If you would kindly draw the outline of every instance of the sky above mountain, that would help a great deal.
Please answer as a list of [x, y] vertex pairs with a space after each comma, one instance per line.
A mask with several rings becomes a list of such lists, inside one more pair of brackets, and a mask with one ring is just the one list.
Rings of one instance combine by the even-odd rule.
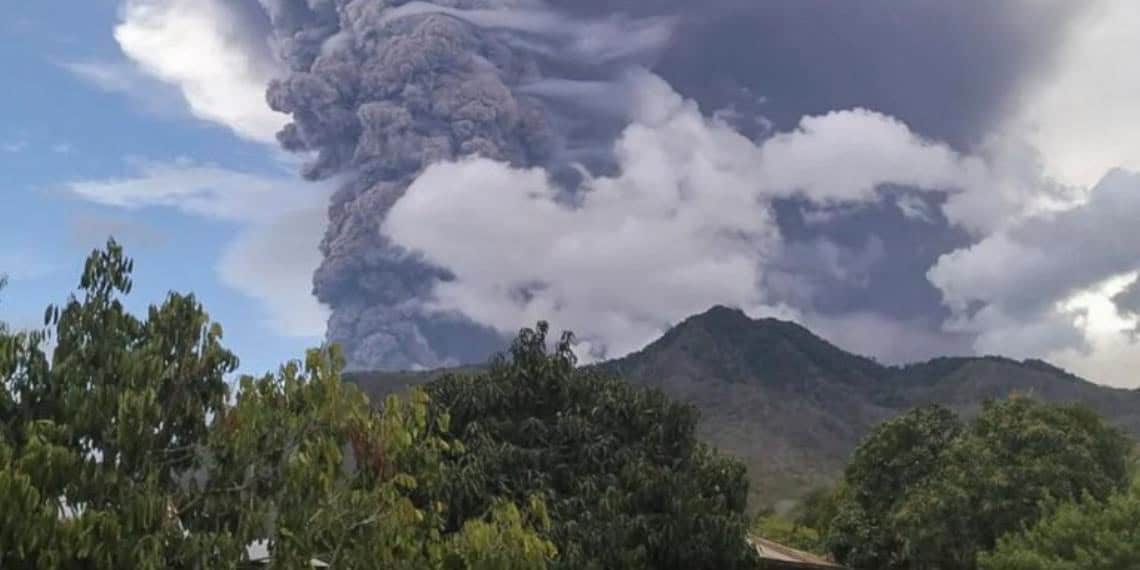
[[1044, 358], [1099, 383], [1140, 387], [1140, 283], [1140, 173], [1139, 4], [1129, 0], [888, 1], [648, 0], [453, 0], [436, 3], [369, 0], [46, 0], [8, 7], [0, 28], [0, 61], [10, 77], [0, 94], [0, 168], [5, 183], [0, 268], [11, 280], [0, 301], [0, 319], [34, 327], [45, 304], [58, 301], [74, 286], [84, 254], [113, 234], [137, 260], [135, 308], [159, 300], [166, 290], [195, 291], [221, 323], [247, 371], [262, 371], [328, 337], [349, 343], [358, 362], [433, 365], [541, 318], [578, 333], [585, 358], [615, 357], [639, 348], [684, 317], [720, 303], [797, 321], [847, 349], [899, 363], [947, 353]]

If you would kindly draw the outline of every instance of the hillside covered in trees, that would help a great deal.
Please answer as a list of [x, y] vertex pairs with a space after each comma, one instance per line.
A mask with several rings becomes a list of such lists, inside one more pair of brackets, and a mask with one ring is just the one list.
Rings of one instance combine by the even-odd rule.
[[[938, 403], [967, 416], [977, 415], [985, 401], [1005, 398], [1014, 393], [1028, 394], [1047, 402], [1085, 404], [1134, 436], [1140, 435], [1140, 391], [1117, 389], [1094, 384], [1040, 361], [1019, 362], [1004, 358], [942, 358], [910, 366], [890, 367], [840, 349], [797, 324], [773, 319], [752, 320], [740, 311], [719, 306], [688, 319], [639, 352], [594, 367], [640, 386], [660, 389], [670, 397], [693, 404], [700, 413], [699, 434], [709, 444], [744, 461], [750, 470], [754, 506], [760, 507], [799, 496], [838, 477], [856, 445], [876, 425], [921, 404]], [[375, 397], [429, 381], [447, 371], [413, 373], [352, 373], [346, 376]]]

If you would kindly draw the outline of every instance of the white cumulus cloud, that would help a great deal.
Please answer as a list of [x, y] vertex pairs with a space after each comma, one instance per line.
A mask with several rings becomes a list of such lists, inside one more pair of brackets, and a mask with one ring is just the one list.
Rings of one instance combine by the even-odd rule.
[[[145, 72], [179, 89], [190, 109], [197, 117], [227, 126], [242, 137], [263, 142], [272, 142], [276, 133], [287, 121], [287, 117], [268, 108], [265, 98], [266, 86], [277, 70], [269, 54], [267, 38], [249, 38], [249, 28], [231, 4], [221, 0], [126, 0], [122, 10], [122, 21], [115, 29], [114, 36], [123, 52]], [[118, 81], [117, 76], [103, 74], [105, 81]], [[91, 72], [103, 72], [92, 67]]]
[[[1114, 362], [1121, 351], [1137, 352], [1133, 358], [1140, 358], [1140, 348], [1126, 331], [1136, 328], [1135, 320], [1116, 308], [1111, 298], [1123, 291], [1140, 267], [1140, 243], [1134, 237], [1136, 221], [1140, 219], [1140, 175], [1118, 170], [1106, 177], [1089, 193], [1085, 201], [1064, 210], [1045, 212], [1012, 224], [969, 247], [943, 255], [927, 276], [942, 292], [946, 305], [955, 313], [949, 327], [977, 335], [976, 350], [1022, 357], [1069, 355], [1060, 360], [1083, 363], [1080, 371], [1099, 381], [1119, 381]], [[1099, 352], [1098, 346], [1115, 346], [1111, 352]]]
[[960, 157], [945, 146], [921, 139], [896, 119], [861, 109], [806, 118], [798, 129], [756, 144], [720, 120], [708, 118], [658, 78], [644, 74], [636, 91], [634, 119], [615, 145], [620, 175], [589, 178], [580, 194], [569, 201], [541, 169], [521, 169], [477, 157], [428, 167], [390, 212], [381, 229], [391, 240], [454, 274], [455, 279], [436, 284], [433, 309], [457, 312], [506, 333], [541, 318], [580, 334], [598, 356], [616, 356], [641, 347], [673, 323], [718, 303], [738, 306], [755, 314], [768, 312], [763, 286], [766, 267], [784, 247], [769, 205], [775, 197], [800, 196], [819, 203], [858, 203], [879, 201], [878, 187], [890, 183], [939, 190], [970, 185], [985, 167], [980, 161]]

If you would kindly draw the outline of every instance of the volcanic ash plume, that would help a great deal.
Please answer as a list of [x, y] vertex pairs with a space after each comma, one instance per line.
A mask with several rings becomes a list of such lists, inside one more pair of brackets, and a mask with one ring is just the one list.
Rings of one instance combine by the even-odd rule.
[[[308, 179], [344, 179], [330, 203], [328, 229], [321, 246], [324, 259], [314, 278], [316, 296], [332, 308], [327, 337], [344, 346], [352, 368], [381, 369], [430, 368], [480, 360], [501, 346], [502, 336], [459, 315], [430, 314], [423, 306], [435, 283], [452, 278], [387, 242], [379, 230], [386, 213], [423, 169], [433, 163], [475, 155], [518, 166], [549, 166], [583, 146], [566, 135], [573, 113], [559, 111], [548, 95], [591, 84], [590, 73], [613, 73], [605, 61], [639, 57], [663, 39], [662, 25], [614, 20], [585, 24], [562, 19], [535, 3], [481, 0], [445, 0], [433, 4], [392, 0], [264, 0], [273, 23], [277, 55], [289, 66], [289, 74], [269, 85], [269, 106], [293, 118], [277, 137], [286, 150], [313, 154], [303, 173]], [[596, 127], [580, 136], [600, 136]], [[624, 51], [607, 49], [624, 41]], [[555, 67], [562, 76], [543, 72]]]

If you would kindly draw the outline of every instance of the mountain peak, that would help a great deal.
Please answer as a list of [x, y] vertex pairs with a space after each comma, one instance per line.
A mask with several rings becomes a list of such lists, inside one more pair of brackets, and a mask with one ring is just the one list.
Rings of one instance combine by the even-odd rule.
[[732, 340], [751, 328], [755, 327], [757, 323], [741, 309], [722, 305], [716, 305], [704, 312], [691, 316], [674, 326], [655, 342], [645, 348], [650, 349], [657, 345], [683, 337], [691, 338], [695, 336], [710, 336], [719, 341]]
[[659, 339], [642, 350], [615, 362], [616, 367], [624, 370], [653, 368], [673, 374], [688, 372], [693, 378], [711, 377], [734, 382], [790, 386], [801, 385], [815, 378], [838, 375], [857, 383], [864, 383], [883, 376], [884, 369], [871, 360], [847, 353], [796, 323], [770, 318], [752, 319], [738, 308], [717, 305], [702, 313], [692, 316], [675, 326]]
[[723, 305], [715, 305], [703, 313], [696, 314], [685, 320], [694, 320], [727, 319], [744, 320], [753, 321], [742, 309], [735, 307], [731, 307]]
[[[791, 497], [838, 474], [852, 450], [875, 425], [911, 407], [936, 401], [964, 414], [973, 413], [987, 399], [1003, 398], [1014, 392], [1027, 393], [1049, 402], [1083, 402], [1112, 419], [1130, 433], [1140, 434], [1140, 391], [1117, 390], [1094, 385], [1041, 361], [1018, 362], [1000, 357], [946, 357], [889, 369], [869, 359], [846, 352], [795, 323], [771, 318], [751, 319], [741, 309], [719, 305], [685, 319], [643, 350], [620, 359], [599, 363], [589, 368], [624, 378], [637, 385], [655, 388], [700, 410], [700, 436], [724, 452], [736, 455], [747, 461], [755, 484], [752, 491], [762, 500]], [[377, 399], [391, 391], [432, 380], [443, 371], [419, 373], [354, 375], [349, 377]]]
[[739, 344], [748, 344], [780, 342], [811, 352], [823, 351], [840, 353], [842, 350], [798, 323], [774, 318], [751, 318], [741, 309], [717, 304], [705, 312], [690, 317], [666, 333], [656, 344], [666, 341], [669, 336], [683, 336], [702, 333], [708, 335], [720, 343]]
[[691, 334], [699, 330], [711, 335], [721, 342], [733, 342], [745, 340], [745, 338], [759, 333], [784, 337], [790, 336], [799, 338], [804, 341], [827, 343], [812, 332], [796, 323], [772, 318], [752, 319], [742, 309], [723, 305], [715, 305], [706, 311], [689, 317], [668, 331], [658, 342], [664, 341], [668, 336]]

